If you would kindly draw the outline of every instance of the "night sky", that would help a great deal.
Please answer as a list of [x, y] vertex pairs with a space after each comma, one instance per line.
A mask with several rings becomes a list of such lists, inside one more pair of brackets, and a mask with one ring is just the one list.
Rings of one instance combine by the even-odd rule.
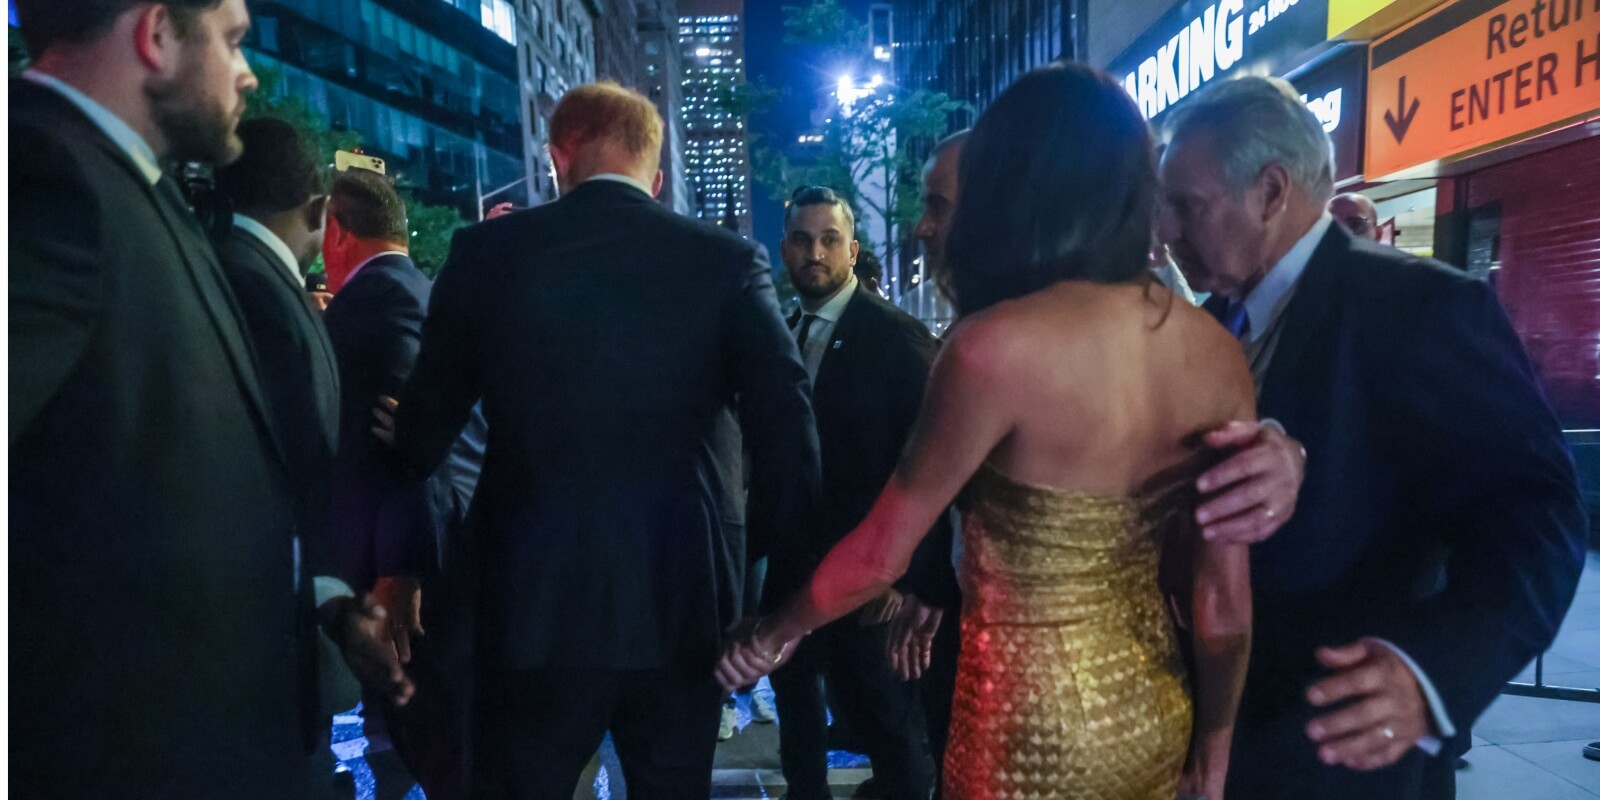
[[[783, 6], [802, 4], [808, 0], [744, 0], [747, 19], [745, 67], [748, 81], [762, 83], [781, 92], [780, 98], [769, 112], [752, 118], [749, 129], [770, 145], [793, 143], [800, 132], [810, 126], [810, 115], [816, 104], [818, 89], [836, 84], [842, 65], [821, 63], [821, 55], [807, 48], [790, 47], [783, 43]], [[756, 182], [751, 189], [755, 238], [769, 248], [775, 267], [779, 267], [777, 246], [782, 237], [782, 203], [772, 197], [773, 188]], [[864, 24], [870, 0], [843, 0], [843, 4]], [[784, 194], [794, 187], [783, 187]]]

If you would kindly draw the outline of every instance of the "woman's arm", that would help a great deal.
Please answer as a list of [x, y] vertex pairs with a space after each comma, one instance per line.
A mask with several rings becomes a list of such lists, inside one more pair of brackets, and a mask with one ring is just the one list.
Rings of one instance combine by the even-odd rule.
[[830, 551], [813, 576], [809, 589], [794, 596], [781, 610], [735, 638], [718, 676], [732, 665], [728, 680], [746, 680], [745, 669], [766, 674], [800, 636], [848, 613], [883, 593], [905, 572], [917, 545], [981, 464], [1013, 428], [1016, 408], [998, 377], [1004, 370], [1006, 342], [980, 321], [962, 327], [942, 349], [931, 370], [922, 408], [899, 465], [865, 519]]
[[1248, 545], [1201, 541], [1198, 529], [1191, 534], [1196, 538], [1191, 632], [1195, 666], [1195, 717], [1187, 789], [1215, 800], [1222, 797], [1237, 713], [1244, 683], [1251, 645], [1252, 603], [1249, 579], [1249, 554]]

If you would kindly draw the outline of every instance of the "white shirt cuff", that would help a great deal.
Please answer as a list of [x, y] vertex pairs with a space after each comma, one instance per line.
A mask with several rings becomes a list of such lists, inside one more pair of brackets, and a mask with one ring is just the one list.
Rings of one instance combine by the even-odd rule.
[[319, 608], [331, 600], [343, 597], [355, 598], [355, 594], [349, 585], [344, 581], [336, 577], [328, 576], [316, 576], [313, 583], [314, 588], [315, 604]]
[[1417, 663], [1395, 644], [1379, 637], [1372, 640], [1385, 646], [1400, 658], [1416, 679], [1428, 704], [1432, 719], [1439, 736], [1427, 735], [1416, 741], [1416, 746], [1431, 756], [1437, 756], [1443, 749], [1443, 740], [1455, 736], [1456, 730], [1450, 719], [1444, 703], [1437, 690]]

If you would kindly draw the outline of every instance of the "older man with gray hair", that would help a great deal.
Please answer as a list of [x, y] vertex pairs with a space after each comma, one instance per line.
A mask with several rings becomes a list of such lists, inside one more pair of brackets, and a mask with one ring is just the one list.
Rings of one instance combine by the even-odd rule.
[[1304, 439], [1310, 458], [1294, 518], [1252, 554], [1256, 632], [1227, 791], [1230, 800], [1258, 798], [1453, 798], [1452, 754], [1468, 746], [1467, 729], [1513, 675], [1551, 642], [1573, 596], [1582, 561], [1583, 520], [1570, 456], [1524, 351], [1491, 289], [1458, 270], [1350, 236], [1325, 211], [1334, 180], [1327, 135], [1286, 82], [1252, 77], [1214, 85], [1172, 114], [1160, 171], [1168, 207], [1161, 234], [1196, 289], [1214, 294], [1207, 306], [1239, 338], [1257, 381], [1260, 414], [1280, 420]]

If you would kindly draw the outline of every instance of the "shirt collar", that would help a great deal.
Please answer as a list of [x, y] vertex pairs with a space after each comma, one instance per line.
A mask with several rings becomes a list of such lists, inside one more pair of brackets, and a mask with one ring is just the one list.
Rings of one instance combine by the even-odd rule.
[[1326, 234], [1333, 220], [1325, 211], [1312, 226], [1268, 272], [1262, 280], [1244, 299], [1245, 312], [1250, 324], [1249, 340], [1253, 342], [1266, 334], [1277, 316], [1281, 314], [1285, 304], [1319, 244]]
[[378, 259], [394, 255], [403, 256], [409, 258], [409, 254], [405, 251], [397, 250], [391, 250], [378, 253], [364, 260], [351, 269], [345, 279], [345, 284], [347, 284], [365, 267], [369, 264]]
[[616, 173], [603, 173], [592, 176], [584, 181], [586, 183], [591, 181], [602, 180], [622, 183], [633, 187], [643, 192], [648, 196], [652, 195], [650, 187], [631, 177]]
[[277, 256], [280, 263], [285, 269], [303, 288], [306, 282], [298, 267], [298, 261], [287, 245], [279, 236], [258, 221], [242, 214], [236, 213], [232, 216], [234, 226], [262, 241]]
[[848, 305], [859, 285], [858, 279], [852, 272], [847, 281], [837, 294], [815, 311], [803, 311], [803, 313], [815, 315], [821, 322], [834, 323], [842, 316], [844, 309]]
[[29, 70], [23, 73], [22, 77], [36, 84], [55, 91], [69, 101], [83, 113], [127, 155], [150, 185], [156, 184], [162, 177], [162, 171], [152, 148], [141, 135], [114, 113], [81, 91], [55, 76], [36, 70]]

